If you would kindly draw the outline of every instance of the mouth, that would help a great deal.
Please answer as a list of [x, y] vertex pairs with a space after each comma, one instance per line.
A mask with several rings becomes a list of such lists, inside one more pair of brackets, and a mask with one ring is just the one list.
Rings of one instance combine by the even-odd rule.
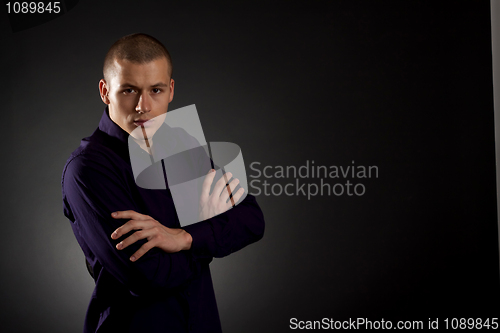
[[139, 127], [141, 126], [148, 127], [155, 121], [153, 120], [145, 119], [147, 120], [136, 120], [133, 122], [135, 126]]

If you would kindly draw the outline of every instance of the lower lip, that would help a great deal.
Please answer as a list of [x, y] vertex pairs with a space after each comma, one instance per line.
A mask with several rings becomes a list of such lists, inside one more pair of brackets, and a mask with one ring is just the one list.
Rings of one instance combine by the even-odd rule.
[[150, 126], [152, 122], [151, 121], [147, 121], [145, 122], [134, 122], [134, 126], [135, 125], [138, 127], [142, 126], [147, 127], [149, 127]]

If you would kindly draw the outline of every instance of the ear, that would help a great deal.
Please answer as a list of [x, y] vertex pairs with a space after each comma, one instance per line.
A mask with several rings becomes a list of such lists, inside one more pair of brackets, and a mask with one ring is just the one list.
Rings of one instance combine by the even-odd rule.
[[104, 103], [108, 105], [110, 104], [109, 95], [108, 97], [109, 91], [109, 89], [107, 84], [105, 80], [103, 79], [102, 78], [99, 82], [99, 89], [101, 98]]
[[170, 80], [170, 85], [169, 90], [170, 88], [170, 94], [169, 103], [173, 100], [174, 92], [174, 83], [175, 83], [173, 79]]

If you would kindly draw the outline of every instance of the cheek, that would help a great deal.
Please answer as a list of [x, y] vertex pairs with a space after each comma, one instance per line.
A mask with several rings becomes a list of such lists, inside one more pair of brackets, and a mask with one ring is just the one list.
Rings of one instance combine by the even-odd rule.
[[118, 97], [114, 96], [114, 97], [111, 101], [112, 108], [113, 108], [116, 119], [121, 122], [128, 122], [130, 119], [131, 115], [133, 115], [135, 109], [135, 105], [133, 105], [133, 98], [128, 98]]
[[115, 103], [118, 107], [119, 108], [123, 110], [127, 110], [131, 107], [135, 106], [135, 104], [133, 96], [129, 96], [117, 95], [119, 96], [115, 96]]
[[170, 104], [170, 100], [172, 99], [172, 94], [168, 93], [167, 94], [166, 92], [164, 101], [165, 105], [169, 106], [168, 105], [169, 102]]
[[160, 95], [152, 96], [150, 100], [153, 113], [156, 117], [157, 116], [164, 112], [165, 108], [167, 107], [169, 103], [166, 94], [162, 94]]

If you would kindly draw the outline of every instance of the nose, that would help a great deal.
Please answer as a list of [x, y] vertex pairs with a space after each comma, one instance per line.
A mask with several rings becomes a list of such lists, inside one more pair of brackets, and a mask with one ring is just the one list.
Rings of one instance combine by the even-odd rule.
[[151, 111], [151, 101], [149, 96], [147, 92], [145, 92], [140, 95], [138, 103], [136, 106], [136, 111], [140, 113], [146, 113]]

